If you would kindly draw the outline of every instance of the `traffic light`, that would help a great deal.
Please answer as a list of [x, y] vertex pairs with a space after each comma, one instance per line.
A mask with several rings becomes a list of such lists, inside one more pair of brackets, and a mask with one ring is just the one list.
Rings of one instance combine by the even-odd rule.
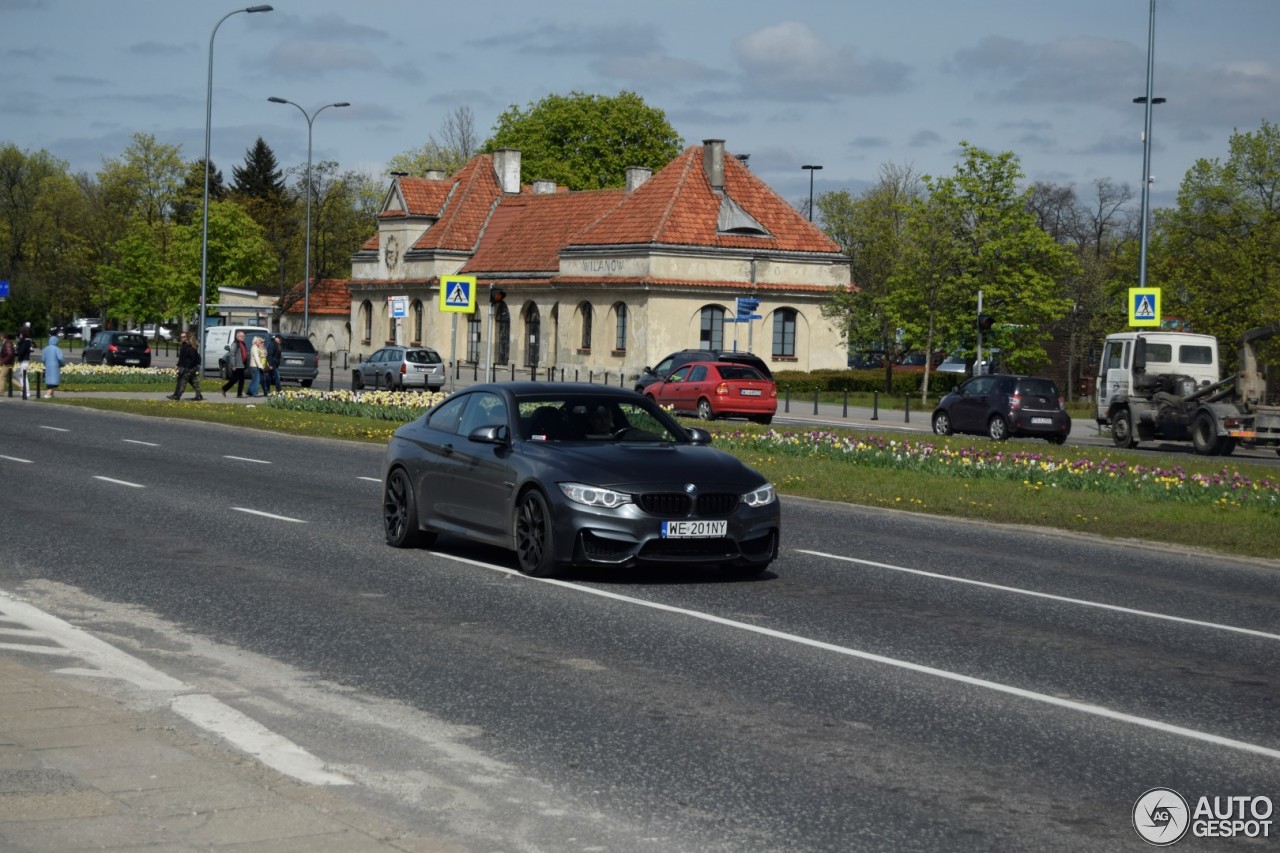
[[987, 332], [991, 330], [995, 323], [995, 319], [993, 316], [986, 314], [978, 314], [977, 325], [980, 332]]
[[506, 294], [503, 289], [491, 286], [489, 292], [489, 301], [491, 305], [495, 305], [504, 301]]

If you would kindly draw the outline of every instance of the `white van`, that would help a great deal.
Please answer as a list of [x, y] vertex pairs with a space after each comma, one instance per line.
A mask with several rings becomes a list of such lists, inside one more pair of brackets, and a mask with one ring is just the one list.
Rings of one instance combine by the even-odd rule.
[[258, 326], [248, 326], [232, 325], [230, 326], [212, 326], [206, 329], [204, 344], [202, 350], [202, 368], [204, 373], [215, 372], [224, 378], [228, 378], [224, 363], [230, 352], [231, 343], [235, 340], [236, 332], [244, 331], [246, 347], [251, 345], [253, 337], [270, 335], [270, 331], [266, 328]]

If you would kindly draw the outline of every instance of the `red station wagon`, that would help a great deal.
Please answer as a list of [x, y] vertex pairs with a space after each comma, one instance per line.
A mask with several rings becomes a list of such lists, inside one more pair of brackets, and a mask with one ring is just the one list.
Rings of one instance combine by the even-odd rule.
[[647, 385], [644, 395], [664, 406], [669, 406], [677, 412], [694, 414], [705, 420], [728, 416], [741, 416], [763, 424], [770, 424], [777, 408], [776, 384], [755, 368], [747, 365], [723, 362], [693, 362], [680, 367], [663, 380]]

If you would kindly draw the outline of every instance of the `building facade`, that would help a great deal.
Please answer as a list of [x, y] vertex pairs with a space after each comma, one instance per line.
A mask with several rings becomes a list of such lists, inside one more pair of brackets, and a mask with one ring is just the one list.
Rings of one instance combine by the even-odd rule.
[[[310, 297], [311, 337], [322, 352], [345, 348], [357, 357], [390, 342], [424, 344], [466, 367], [530, 370], [633, 377], [675, 349], [703, 347], [754, 351], [775, 369], [842, 368], [845, 364], [844, 333], [821, 315], [820, 307], [832, 288], [850, 287], [850, 262], [835, 243], [760, 180], [717, 139], [689, 148], [659, 172], [632, 167], [624, 188], [572, 193], [543, 180], [520, 185], [520, 152], [508, 149], [475, 157], [454, 176], [397, 177], [378, 216], [378, 231], [353, 258], [350, 280], [317, 282]], [[475, 315], [442, 313], [438, 308], [441, 276], [476, 275], [479, 295]], [[757, 297], [759, 320], [734, 324], [737, 297]], [[388, 297], [406, 297], [409, 316], [393, 322]], [[295, 300], [284, 321], [292, 327], [301, 323], [301, 303]], [[489, 288], [505, 291], [505, 301], [490, 307]]]

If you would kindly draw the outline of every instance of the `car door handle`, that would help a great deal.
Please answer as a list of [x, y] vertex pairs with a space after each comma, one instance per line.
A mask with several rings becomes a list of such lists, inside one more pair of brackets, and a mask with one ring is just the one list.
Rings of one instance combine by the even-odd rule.
[[451, 455], [455, 452], [452, 444], [446, 444], [442, 446], [442, 450], [445, 455]]

